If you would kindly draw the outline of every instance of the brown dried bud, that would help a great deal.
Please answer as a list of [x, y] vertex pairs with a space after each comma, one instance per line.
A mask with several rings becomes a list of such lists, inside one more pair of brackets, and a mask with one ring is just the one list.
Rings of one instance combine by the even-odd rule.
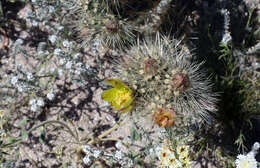
[[172, 86], [174, 89], [175, 90], [180, 91], [184, 91], [190, 84], [189, 80], [187, 75], [183, 73], [178, 72], [174, 74], [172, 80]]
[[105, 25], [107, 30], [111, 33], [117, 33], [119, 29], [119, 24], [115, 21], [108, 21]]
[[156, 60], [154, 59], [148, 58], [150, 59], [145, 60], [144, 62], [145, 68], [144, 66], [145, 73], [151, 75], [155, 74], [157, 69], [158, 69], [158, 65]]
[[170, 109], [166, 109], [160, 108], [153, 114], [154, 124], [158, 124], [161, 127], [169, 127], [173, 125], [175, 120], [175, 114], [174, 110]]

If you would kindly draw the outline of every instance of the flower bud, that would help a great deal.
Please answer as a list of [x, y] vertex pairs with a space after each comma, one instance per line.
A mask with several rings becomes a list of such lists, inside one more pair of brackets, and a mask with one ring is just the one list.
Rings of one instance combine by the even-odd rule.
[[173, 75], [172, 82], [172, 86], [174, 89], [175, 90], [180, 91], [184, 91], [190, 84], [189, 80], [186, 74], [178, 72], [177, 73]]
[[158, 69], [158, 65], [156, 60], [154, 59], [148, 58], [150, 59], [145, 60], [144, 62], [145, 66], [144, 67], [145, 73], [151, 75], [155, 74], [157, 69]]

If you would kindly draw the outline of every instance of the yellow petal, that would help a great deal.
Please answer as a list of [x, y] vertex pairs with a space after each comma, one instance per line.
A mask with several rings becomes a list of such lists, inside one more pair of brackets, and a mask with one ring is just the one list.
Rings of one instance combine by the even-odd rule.
[[129, 89], [129, 87], [125, 84], [119, 80], [117, 79], [106, 79], [105, 81], [106, 83], [111, 85], [115, 87], [116, 88], [125, 88]]
[[116, 109], [114, 110], [119, 110], [121, 107], [122, 106], [120, 102], [123, 100], [120, 99], [121, 91], [119, 89], [115, 88], [111, 88], [111, 89], [104, 91], [101, 96], [103, 100], [107, 101], [112, 104], [110, 105], [112, 106]]
[[107, 101], [111, 103], [111, 106], [113, 106], [115, 110], [118, 110], [124, 113], [129, 111], [133, 108], [132, 107], [131, 105], [133, 101], [134, 100], [132, 96], [132, 90], [125, 84], [119, 80], [115, 79], [108, 79], [104, 81], [113, 86], [114, 86], [114, 88], [107, 90], [102, 93], [102, 99]]
[[118, 95], [116, 94], [117, 90], [116, 88], [113, 88], [108, 90], [103, 91], [102, 95], [101, 96], [102, 99], [111, 103], [116, 97]]

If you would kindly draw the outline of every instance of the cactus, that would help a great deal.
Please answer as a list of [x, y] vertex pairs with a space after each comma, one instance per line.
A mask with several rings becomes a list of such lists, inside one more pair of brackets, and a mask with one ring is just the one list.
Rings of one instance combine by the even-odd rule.
[[[210, 122], [212, 118], [210, 114], [215, 113], [217, 109], [216, 105], [217, 101], [217, 94], [212, 91], [212, 85], [209, 78], [205, 72], [201, 68], [202, 63], [192, 63], [186, 58], [190, 57], [190, 52], [180, 44], [181, 42], [177, 40], [170, 40], [169, 38], [162, 36], [158, 33], [155, 40], [149, 39], [139, 43], [124, 53], [120, 61], [115, 61], [118, 71], [114, 74], [113, 78], [121, 79], [129, 85], [135, 92], [135, 100], [134, 110], [137, 114], [140, 113], [148, 115], [154, 112], [155, 124], [160, 122], [161, 109], [171, 109], [176, 112], [176, 120], [184, 118], [194, 121], [191, 123], [197, 123], [205, 121]], [[159, 123], [159, 125], [168, 125]]]

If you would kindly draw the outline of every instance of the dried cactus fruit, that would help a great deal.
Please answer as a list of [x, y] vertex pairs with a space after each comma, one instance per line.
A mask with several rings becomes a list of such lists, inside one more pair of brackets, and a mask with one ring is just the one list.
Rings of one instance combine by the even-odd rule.
[[160, 125], [158, 126], [163, 127], [169, 127], [173, 125], [175, 121], [175, 113], [173, 109], [166, 109], [160, 108], [153, 114], [154, 124]]

